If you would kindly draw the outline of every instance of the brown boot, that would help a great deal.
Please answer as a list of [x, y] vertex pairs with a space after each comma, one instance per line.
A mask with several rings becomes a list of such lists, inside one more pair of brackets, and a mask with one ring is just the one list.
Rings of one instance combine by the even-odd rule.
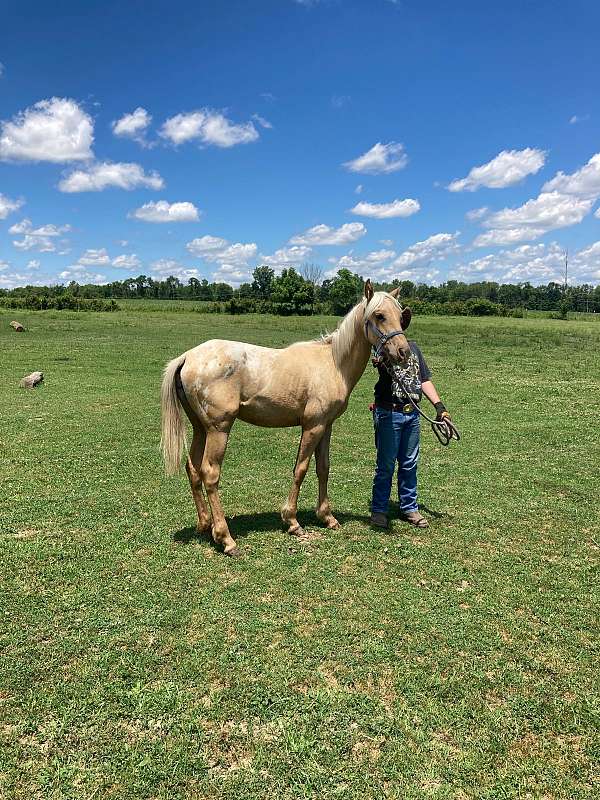
[[370, 520], [370, 524], [375, 527], [386, 529], [388, 528], [388, 520], [387, 515], [377, 512], [372, 512]]

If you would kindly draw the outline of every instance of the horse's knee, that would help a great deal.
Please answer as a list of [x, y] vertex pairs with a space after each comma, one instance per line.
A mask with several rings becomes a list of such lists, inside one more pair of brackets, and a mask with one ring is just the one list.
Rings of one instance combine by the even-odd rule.
[[188, 470], [188, 475], [192, 491], [196, 492], [200, 492], [202, 489], [202, 480], [197, 473], [190, 473]]
[[308, 464], [303, 463], [300, 465], [298, 465], [294, 471], [294, 477], [295, 481], [301, 483], [304, 479], [307, 473], [308, 469]]
[[220, 469], [215, 465], [209, 465], [202, 468], [202, 482], [208, 491], [216, 491], [218, 487], [220, 475]]

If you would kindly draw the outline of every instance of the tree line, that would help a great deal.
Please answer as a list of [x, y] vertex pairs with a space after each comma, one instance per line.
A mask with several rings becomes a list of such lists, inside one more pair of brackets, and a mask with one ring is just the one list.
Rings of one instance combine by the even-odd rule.
[[[346, 269], [340, 269], [334, 277], [321, 280], [322, 271], [314, 264], [304, 264], [300, 269], [286, 268], [278, 275], [267, 265], [258, 266], [252, 273], [252, 280], [234, 289], [227, 283], [190, 278], [186, 283], [173, 276], [160, 280], [144, 275], [102, 285], [82, 284], [73, 281], [66, 285], [20, 287], [10, 290], [0, 290], [0, 304], [12, 307], [117, 310], [119, 299], [159, 299], [204, 301], [206, 312], [247, 313], [273, 313], [281, 315], [309, 315], [317, 313], [345, 314], [362, 294], [363, 278]], [[389, 290], [399, 287], [403, 304], [410, 305], [416, 313], [460, 315], [522, 315], [523, 309], [553, 311], [564, 317], [570, 311], [600, 311], [600, 287], [587, 284], [565, 287], [553, 281], [541, 287], [528, 283], [504, 284], [488, 281], [469, 283], [451, 280], [436, 286], [396, 279], [390, 282], [373, 283], [376, 290]]]

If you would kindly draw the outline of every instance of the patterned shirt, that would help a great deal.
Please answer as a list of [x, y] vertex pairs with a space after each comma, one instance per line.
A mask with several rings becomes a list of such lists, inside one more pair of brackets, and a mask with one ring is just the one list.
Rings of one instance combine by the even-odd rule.
[[378, 366], [379, 378], [374, 388], [375, 402], [396, 403], [405, 402], [408, 396], [418, 403], [422, 397], [422, 383], [431, 379], [431, 372], [418, 346], [413, 339], [408, 341], [411, 351], [407, 366], [403, 367], [396, 365], [392, 367], [393, 378], [384, 366]]

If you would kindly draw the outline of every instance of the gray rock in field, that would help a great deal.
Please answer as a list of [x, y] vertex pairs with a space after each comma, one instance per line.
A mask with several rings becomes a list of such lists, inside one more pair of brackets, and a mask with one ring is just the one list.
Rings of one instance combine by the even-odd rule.
[[39, 371], [36, 371], [22, 378], [19, 385], [23, 388], [34, 388], [43, 381], [44, 377], [43, 373]]

